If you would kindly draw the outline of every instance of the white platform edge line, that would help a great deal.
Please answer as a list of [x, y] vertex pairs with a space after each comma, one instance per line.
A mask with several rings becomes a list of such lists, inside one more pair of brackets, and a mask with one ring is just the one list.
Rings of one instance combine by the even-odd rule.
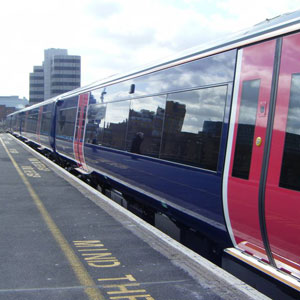
[[54, 169], [59, 172], [68, 177], [93, 194], [123, 214], [127, 216], [136, 223], [141, 226], [145, 229], [153, 234], [158, 238], [184, 255], [188, 257], [198, 264], [212, 273], [217, 277], [226, 282], [248, 296], [249, 298], [261, 300], [271, 299], [266, 296], [232, 275], [199, 255], [162, 232], [138, 217], [98, 191], [94, 189], [84, 182], [72, 175], [67, 171], [60, 167], [44, 156], [40, 154], [27, 145], [20, 141], [16, 137], [12, 136], [23, 148], [27, 150], [32, 154], [42, 160], [49, 165]]

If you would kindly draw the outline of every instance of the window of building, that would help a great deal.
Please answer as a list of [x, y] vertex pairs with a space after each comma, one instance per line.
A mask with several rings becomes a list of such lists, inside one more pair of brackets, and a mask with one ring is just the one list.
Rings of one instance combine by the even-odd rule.
[[78, 66], [55, 66], [51, 69], [53, 70], [62, 71], [80, 71], [80, 67]]
[[52, 73], [51, 78], [60, 78], [71, 79], [76, 78], [80, 79], [80, 74], [53, 74]]
[[167, 98], [162, 144], [160, 158], [215, 171], [217, 168], [224, 112], [227, 93], [227, 85], [222, 86], [207, 88], [184, 92], [169, 94]]

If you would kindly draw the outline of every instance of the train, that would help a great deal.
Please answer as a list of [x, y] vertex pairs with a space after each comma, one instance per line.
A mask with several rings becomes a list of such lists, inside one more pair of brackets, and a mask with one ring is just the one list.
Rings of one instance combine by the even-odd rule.
[[118, 74], [25, 108], [7, 116], [7, 127], [10, 132], [60, 160], [65, 161], [65, 166], [78, 171], [105, 190], [114, 190], [121, 194], [129, 206], [138, 211], [151, 223], [156, 212], [166, 215], [181, 229], [188, 243], [191, 231], [201, 237], [203, 250], [218, 249], [254, 267], [300, 292], [300, 55], [300, 10], [270, 19], [223, 39], [188, 50], [170, 58], [123, 74]]

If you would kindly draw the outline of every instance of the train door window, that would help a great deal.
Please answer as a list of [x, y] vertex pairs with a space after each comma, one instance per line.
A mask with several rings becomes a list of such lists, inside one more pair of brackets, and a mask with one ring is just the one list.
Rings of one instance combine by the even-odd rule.
[[289, 107], [288, 111], [287, 124], [285, 136], [285, 140], [284, 149], [281, 172], [279, 186], [285, 188], [300, 191], [300, 117], [300, 74], [293, 74], [292, 78]]
[[220, 86], [201, 89], [184, 92], [169, 94], [167, 98], [162, 144], [160, 157], [163, 159], [216, 171], [217, 169], [219, 151], [226, 98], [227, 96], [227, 84]]
[[104, 123], [106, 111], [106, 104], [91, 104], [93, 105], [89, 105], [88, 112], [88, 118], [86, 126], [85, 142], [88, 143], [92, 144], [101, 145], [103, 141], [103, 137]]
[[130, 101], [122, 101], [109, 103], [106, 105], [105, 120], [103, 131], [103, 145], [109, 147], [121, 150], [125, 150], [125, 140], [127, 129], [128, 122], [129, 110]]
[[243, 81], [241, 100], [238, 122], [237, 136], [236, 140], [235, 153], [233, 165], [232, 176], [244, 179], [249, 179], [251, 160], [255, 126], [259, 96], [260, 80], [255, 80]]
[[145, 155], [153, 157], [158, 157], [160, 148], [162, 130], [165, 108], [166, 96], [157, 96], [153, 97], [149, 97], [141, 99], [136, 99], [131, 101], [131, 105], [129, 115], [129, 120], [126, 146], [126, 150], [135, 153]]

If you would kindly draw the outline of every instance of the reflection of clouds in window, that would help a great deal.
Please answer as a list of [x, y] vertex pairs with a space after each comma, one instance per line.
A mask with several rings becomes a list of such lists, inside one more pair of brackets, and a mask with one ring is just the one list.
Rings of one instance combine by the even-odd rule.
[[163, 99], [166, 97], [159, 97], [155, 96], [157, 97], [148, 97], [145, 99], [138, 99], [137, 101], [133, 100], [132, 99], [131, 109], [138, 111], [146, 110], [156, 113], [157, 109], [158, 106], [161, 105], [162, 101], [161, 99]]
[[129, 98], [129, 92], [130, 86], [132, 81], [130, 80], [128, 81], [122, 82], [117, 84], [98, 89], [91, 92], [92, 96], [96, 101], [96, 103], [101, 103], [120, 100]]
[[133, 79], [122, 82], [92, 91], [92, 95], [96, 102], [94, 103], [100, 103], [120, 100], [132, 98], [129, 93], [131, 84], [135, 84], [135, 92], [132, 96], [136, 97], [179, 90], [194, 88], [196, 87], [233, 81], [235, 56], [235, 50], [234, 50], [204, 58], [156, 72]]
[[111, 103], [107, 104], [106, 116], [105, 121], [107, 125], [111, 123], [117, 124], [120, 123], [126, 122], [128, 118], [129, 102], [130, 101], [121, 101], [123, 102], [119, 102]]
[[98, 89], [91, 92], [91, 94], [90, 98], [91, 98], [95, 99], [95, 103], [99, 103], [103, 102], [101, 100], [101, 95], [103, 91], [102, 87], [101, 89]]
[[154, 157], [158, 157], [159, 153], [163, 120], [165, 109], [166, 96], [157, 96], [153, 97], [149, 97], [140, 99], [135, 99], [131, 101], [128, 130], [127, 137], [127, 144], [126, 149], [131, 152], [140, 154], [147, 155]]
[[130, 98], [129, 92], [131, 84], [135, 84], [135, 90], [134, 97], [142, 96], [165, 92], [192, 88], [206, 85], [217, 84], [224, 82], [229, 82], [233, 81], [235, 55], [235, 51], [227, 51], [229, 52], [222, 53], [209, 57], [197, 60], [170, 68], [133, 79], [110, 86], [106, 87], [104, 98], [102, 93], [104, 89], [100, 89], [92, 92], [98, 103], [118, 100]]
[[292, 81], [290, 99], [288, 115], [287, 127], [286, 131], [289, 133], [300, 135], [300, 83], [300, 74], [295, 74], [293, 75], [292, 76]]
[[242, 104], [239, 115], [239, 124], [243, 124], [247, 125], [252, 124], [250, 125], [255, 124], [257, 108], [258, 98], [259, 96], [260, 80], [254, 80], [250, 81], [245, 81], [243, 85], [242, 95], [242, 99], [241, 100]]
[[136, 80], [137, 91], [141, 94], [152, 94], [157, 92], [177, 90], [225, 82], [229, 82], [233, 80], [234, 66], [234, 50], [209, 57], [194, 61], [168, 69], [144, 76]]
[[227, 86], [222, 86], [220, 87], [210, 88], [206, 89], [188, 92], [183, 93], [173, 94], [168, 97], [168, 101], [172, 101], [182, 103], [184, 103], [186, 107], [186, 112], [181, 132], [199, 133], [198, 132], [203, 130], [204, 123], [205, 121], [214, 122], [223, 121], [225, 99], [227, 91]]
[[95, 105], [90, 105], [88, 112], [88, 122], [95, 122], [99, 123], [101, 120], [105, 118], [106, 109], [106, 105], [100, 104], [93, 104]]

